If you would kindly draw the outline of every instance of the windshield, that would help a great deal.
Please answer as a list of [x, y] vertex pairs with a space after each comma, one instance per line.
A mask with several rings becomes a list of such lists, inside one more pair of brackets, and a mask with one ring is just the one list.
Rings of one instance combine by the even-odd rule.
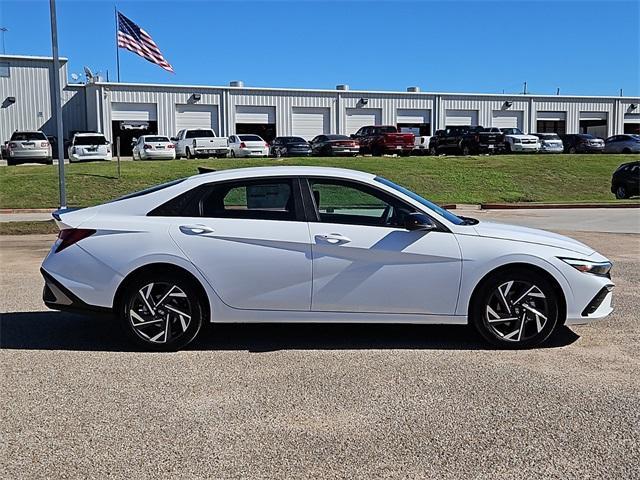
[[504, 134], [511, 135], [522, 135], [523, 133], [520, 129], [516, 128], [505, 128], [501, 130]]
[[22, 141], [43, 140], [47, 140], [46, 136], [41, 132], [14, 132], [11, 138], [12, 141]]
[[264, 140], [260, 137], [256, 135], [239, 135], [240, 140], [243, 141], [252, 141], [263, 142]]
[[447, 210], [425, 199], [419, 195], [382, 177], [375, 177], [375, 180], [404, 194], [431, 210], [435, 212], [450, 222], [456, 225], [462, 225], [466, 223], [465, 220], [453, 214]]
[[215, 137], [214, 131], [210, 130], [203, 129], [201, 130], [188, 130], [186, 133], [185, 138], [189, 139], [194, 138], [202, 138]]
[[76, 136], [74, 140], [74, 145], [104, 145], [108, 143], [103, 135], [90, 135], [88, 136]]

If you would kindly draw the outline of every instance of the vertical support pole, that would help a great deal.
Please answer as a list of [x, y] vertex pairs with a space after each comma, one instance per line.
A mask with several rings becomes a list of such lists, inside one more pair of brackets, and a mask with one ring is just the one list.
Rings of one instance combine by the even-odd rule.
[[57, 24], [55, 0], [50, 0], [50, 12], [51, 34], [53, 61], [53, 97], [52, 101], [56, 118], [56, 125], [58, 164], [59, 188], [59, 197], [60, 209], [67, 208], [64, 166], [64, 136], [61, 99], [60, 80], [60, 65], [57, 34]]
[[121, 160], [120, 151], [121, 153], [120, 142], [121, 138], [119, 135], [116, 139], [116, 143], [117, 163], [117, 176], [119, 180], [121, 176]]

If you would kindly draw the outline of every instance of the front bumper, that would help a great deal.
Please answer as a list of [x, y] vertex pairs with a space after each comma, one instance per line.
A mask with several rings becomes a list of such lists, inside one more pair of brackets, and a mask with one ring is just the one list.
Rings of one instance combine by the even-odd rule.
[[602, 153], [604, 150], [604, 145], [599, 145], [581, 144], [577, 149], [577, 151], [584, 153]]
[[513, 144], [512, 143], [511, 148], [513, 152], [536, 152], [540, 149], [538, 144]]

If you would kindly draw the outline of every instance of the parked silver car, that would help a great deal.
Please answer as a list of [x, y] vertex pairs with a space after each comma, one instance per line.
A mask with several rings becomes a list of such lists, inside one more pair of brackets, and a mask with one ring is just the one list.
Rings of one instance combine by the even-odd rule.
[[15, 131], [6, 145], [5, 150], [7, 165], [14, 165], [18, 163], [39, 162], [43, 162], [48, 164], [52, 164], [52, 154], [50, 144], [45, 134], [40, 131]]
[[562, 141], [558, 134], [554, 133], [535, 133], [531, 134], [539, 138], [540, 142], [540, 146], [539, 153], [563, 153], [564, 149], [564, 146]]
[[623, 153], [627, 154], [636, 153], [640, 153], [640, 135], [634, 134], [624, 134], [620, 135], [615, 135], [610, 137], [605, 140], [604, 153]]

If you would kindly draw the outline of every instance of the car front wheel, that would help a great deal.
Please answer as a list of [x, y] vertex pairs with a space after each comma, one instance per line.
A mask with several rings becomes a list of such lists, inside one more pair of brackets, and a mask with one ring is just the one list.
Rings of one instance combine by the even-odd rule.
[[536, 272], [525, 270], [507, 270], [492, 276], [484, 281], [475, 295], [471, 320], [481, 335], [492, 344], [502, 348], [525, 348], [537, 345], [548, 339], [558, 323], [558, 297], [550, 281]]
[[125, 331], [134, 342], [146, 349], [158, 351], [175, 351], [185, 346], [193, 340], [200, 331], [203, 320], [202, 300], [193, 282], [184, 275], [151, 273], [136, 278], [126, 286], [119, 308], [119, 316]]

